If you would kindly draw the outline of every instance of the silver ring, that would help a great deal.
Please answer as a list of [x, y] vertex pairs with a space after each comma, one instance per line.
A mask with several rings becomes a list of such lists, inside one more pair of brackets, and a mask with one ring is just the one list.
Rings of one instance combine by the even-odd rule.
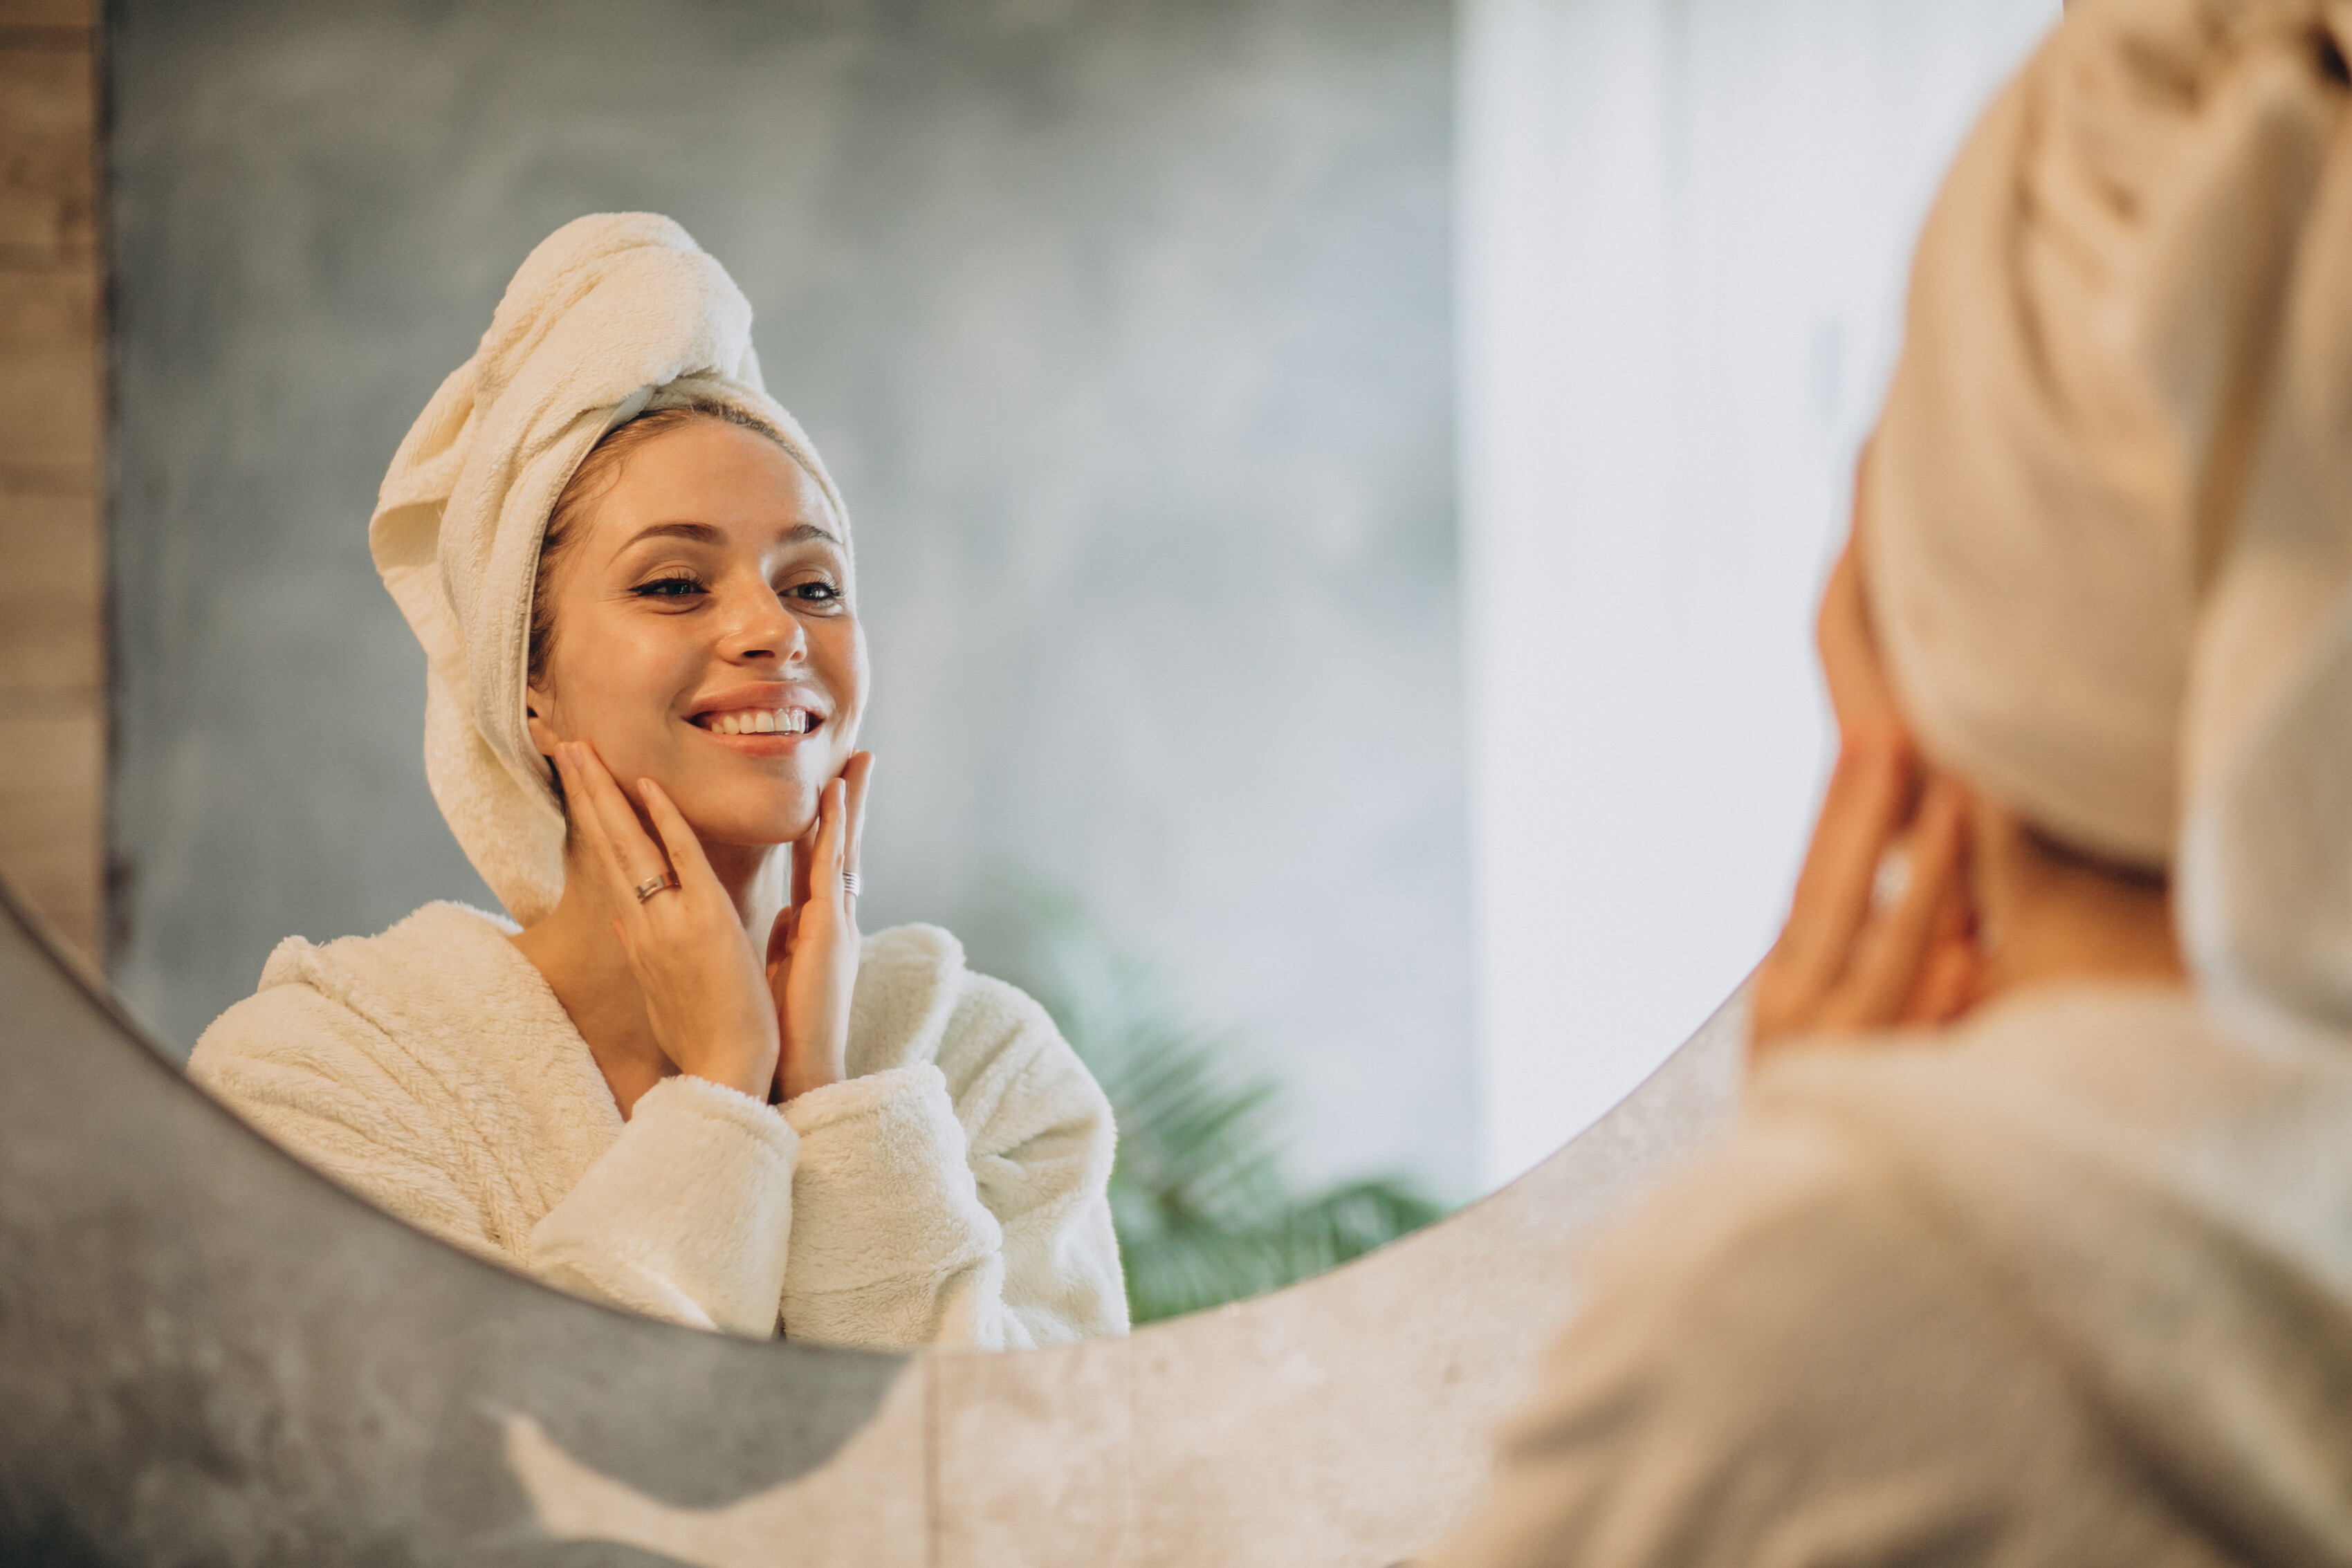
[[644, 904], [658, 892], [678, 887], [679, 883], [672, 873], [665, 872], [636, 885], [633, 890], [637, 902]]
[[856, 872], [845, 868], [841, 873], [843, 889], [846, 895], [852, 897], [857, 896], [860, 891], [859, 877]]
[[1869, 903], [1870, 913], [1874, 915], [1887, 915], [1902, 904], [1910, 886], [1912, 867], [1908, 846], [1900, 842], [1890, 845], [1883, 853], [1874, 873]]

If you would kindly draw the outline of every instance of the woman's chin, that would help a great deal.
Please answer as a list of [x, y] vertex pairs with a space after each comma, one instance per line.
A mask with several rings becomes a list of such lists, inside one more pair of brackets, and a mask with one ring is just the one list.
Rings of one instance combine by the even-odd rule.
[[787, 847], [804, 835], [806, 826], [796, 831], [782, 826], [751, 826], [730, 824], [717, 828], [707, 828], [697, 824], [697, 836], [707, 848], [722, 847], [743, 850], [770, 850]]
[[803, 837], [816, 823], [822, 786], [814, 782], [765, 780], [762, 787], [746, 788], [742, 781], [685, 778], [673, 786], [663, 780], [681, 813], [704, 845], [755, 849], [788, 844]]
[[683, 813], [700, 841], [708, 847], [724, 846], [746, 850], [769, 849], [787, 845], [802, 838], [816, 822], [814, 805], [802, 811], [758, 810], [698, 810], [682, 805]]

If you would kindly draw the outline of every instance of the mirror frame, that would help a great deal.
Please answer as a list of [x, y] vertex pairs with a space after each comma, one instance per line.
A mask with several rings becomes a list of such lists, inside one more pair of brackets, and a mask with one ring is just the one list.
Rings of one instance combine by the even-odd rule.
[[135, 1563], [201, 1561], [643, 1562], [642, 1552], [714, 1568], [757, 1564], [1201, 1564], [1391, 1563], [1433, 1546], [1477, 1495], [1496, 1422], [1524, 1396], [1570, 1296], [1580, 1251], [1596, 1232], [1728, 1117], [1738, 1099], [1745, 1031], [1745, 988], [1612, 1112], [1519, 1180], [1376, 1254], [1285, 1291], [1107, 1339], [1013, 1353], [862, 1354], [696, 1332], [578, 1300], [429, 1239], [310, 1170], [203, 1092], [13, 886], [0, 886], [0, 1559]]

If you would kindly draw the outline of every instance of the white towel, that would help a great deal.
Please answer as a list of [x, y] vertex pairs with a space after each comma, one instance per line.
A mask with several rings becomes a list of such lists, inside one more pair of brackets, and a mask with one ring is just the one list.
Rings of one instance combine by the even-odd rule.
[[2127, 862], [2165, 866], [2184, 843], [2179, 919], [2200, 986], [2241, 1026], [2274, 1035], [2352, 1032], [2352, 123], [2345, 64], [2352, 6], [2332, 0], [2082, 0], [1971, 135], [1934, 207], [1915, 263], [1905, 349], [1872, 454], [1866, 569], [1881, 637], [1906, 706], [1929, 751], [2066, 841]]
[[563, 823], [544, 765], [529, 740], [523, 712], [531, 593], [548, 514], [579, 465], [602, 435], [640, 413], [703, 400], [725, 403], [772, 427], [819, 484], [845, 531], [849, 516], [816, 451], [793, 417], [766, 395], [751, 340], [751, 308], [725, 271], [673, 221], [652, 214], [587, 215], [564, 225], [534, 249], [510, 282], [475, 354], [445, 381], [400, 446], [381, 489], [369, 536], [375, 564], [428, 655], [425, 768], [435, 799], [472, 862], [516, 920], [529, 925], [551, 909], [562, 895]]

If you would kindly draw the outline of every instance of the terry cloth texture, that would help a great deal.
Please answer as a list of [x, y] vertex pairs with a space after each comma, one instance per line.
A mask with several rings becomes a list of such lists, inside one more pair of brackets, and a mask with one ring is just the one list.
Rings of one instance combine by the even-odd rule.
[[1904, 1563], [2073, 1568], [2352, 1563], [2352, 1051], [2279, 1053], [2224, 1035], [2181, 989], [2085, 988], [2023, 996], [1986, 1011], [1951, 1040], [1871, 1042], [1857, 1052], [1784, 1056], [1761, 1073], [1738, 1131], [1620, 1225], [1589, 1268], [1589, 1301], [1550, 1354], [1537, 1398], [1505, 1428], [1496, 1490], [1430, 1568], [1687, 1568]]
[[625, 1123], [586, 1045], [540, 975], [488, 915], [435, 903], [380, 936], [316, 946], [290, 937], [269, 959], [257, 993], [224, 1013], [197, 1042], [190, 1074], [266, 1134], [352, 1190], [439, 1238], [579, 1294], [693, 1326], [878, 1350], [932, 1343], [996, 1350], [1125, 1331], [1125, 1294], [1106, 1194], [1115, 1140], [1111, 1113], [1097, 1086], [1036, 1004], [1013, 988], [968, 971], [955, 938], [931, 926], [899, 926], [864, 939], [848, 1045], [850, 1080], [775, 1107], [697, 1078], [669, 1078], [644, 1095]]
[[849, 514], [814, 446], [791, 415], [765, 394], [751, 340], [751, 308], [724, 270], [672, 220], [647, 213], [587, 215], [562, 226], [533, 250], [511, 281], [475, 354], [445, 381], [400, 446], [381, 489], [368, 536], [376, 567], [427, 654], [426, 773], [435, 799], [470, 860], [515, 920], [529, 925], [555, 906], [563, 884], [563, 817], [524, 722], [531, 588], [549, 513], [580, 464], [602, 435], [641, 413], [707, 401], [734, 408], [772, 430], [822, 487], [848, 543]]
[[2352, 89], [2346, 6], [2316, 0], [2080, 0], [1975, 129], [1919, 244], [1904, 352], [1866, 470], [1863, 569], [1875, 624], [1904, 706], [1936, 759], [2082, 849], [2174, 871], [2174, 891], [2194, 988], [2073, 988], [2019, 994], [1957, 1030], [1774, 1060], [1728, 1143], [1618, 1228], [1534, 1405], [1507, 1431], [1495, 1495], [1438, 1561], [1448, 1568], [1706, 1563], [2352, 1564]]

